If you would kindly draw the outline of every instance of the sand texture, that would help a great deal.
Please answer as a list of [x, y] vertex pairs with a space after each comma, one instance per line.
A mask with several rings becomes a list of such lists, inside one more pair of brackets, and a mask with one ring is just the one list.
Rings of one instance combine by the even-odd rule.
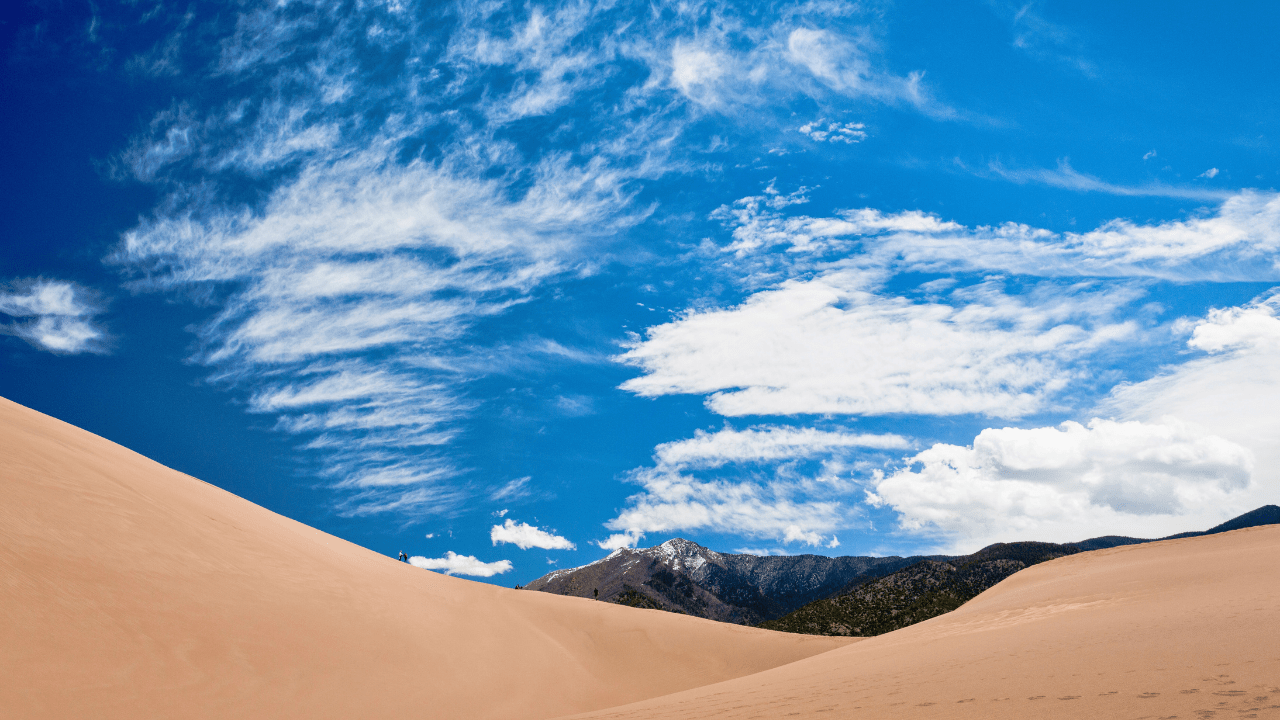
[[850, 644], [849, 640], [788, 635], [581, 599], [500, 588], [420, 570], [299, 524], [84, 431], [0, 399], [0, 716], [7, 718], [544, 718], [619, 705], [750, 674]]
[[1061, 558], [1021, 571], [952, 613], [898, 631], [751, 676], [632, 705], [583, 715], [592, 718], [664, 720], [703, 718], [976, 718], [1280, 718], [1280, 526], [1267, 526], [1215, 535], [1103, 550]]

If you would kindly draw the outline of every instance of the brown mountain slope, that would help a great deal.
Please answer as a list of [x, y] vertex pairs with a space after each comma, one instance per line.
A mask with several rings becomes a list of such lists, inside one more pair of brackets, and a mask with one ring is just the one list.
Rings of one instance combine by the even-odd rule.
[[812, 717], [853, 718], [1019, 718], [1280, 718], [1280, 526], [1265, 526], [1213, 535], [1079, 553], [1024, 569], [953, 612], [828, 653], [750, 676], [579, 717], [647, 720]]
[[525, 589], [581, 597], [598, 597], [603, 601], [672, 611], [725, 622], [751, 624], [780, 617], [812, 601], [834, 594], [857, 580], [886, 575], [915, 562], [921, 558], [883, 557], [764, 556], [720, 553], [679, 537], [648, 549], [618, 549], [605, 558], [585, 566], [554, 571], [530, 583]]
[[1034, 564], [1080, 552], [1076, 546], [1034, 542], [996, 543], [973, 554], [940, 561], [924, 560], [886, 576], [854, 585], [845, 591], [808, 604], [785, 616], [758, 626], [766, 629], [812, 634], [854, 636], [874, 636], [900, 629], [953, 610], [1016, 573]]
[[756, 672], [849, 643], [845, 640], [788, 635], [580, 599], [504, 589], [419, 570], [289, 520], [91, 434], [5, 400], [0, 404], [0, 717], [25, 718], [543, 718], [630, 702]]

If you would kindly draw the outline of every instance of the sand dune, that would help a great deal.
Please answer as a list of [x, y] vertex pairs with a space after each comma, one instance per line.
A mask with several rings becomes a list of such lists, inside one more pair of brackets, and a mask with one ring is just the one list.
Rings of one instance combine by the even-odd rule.
[[577, 713], [583, 718], [1171, 718], [1280, 717], [1280, 526], [1078, 554], [1039, 565], [1017, 574], [953, 613], [884, 636], [860, 641], [787, 635], [544, 593], [515, 591], [424, 572], [296, 523], [64, 423], [0, 399], [0, 716], [23, 718], [546, 718]]
[[0, 404], [0, 716], [19, 718], [542, 718], [613, 706], [757, 672], [849, 644], [847, 640], [786, 635], [574, 598], [504, 589], [419, 570], [289, 520], [83, 431], [8, 401]]
[[847, 647], [748, 677], [580, 717], [667, 720], [690, 718], [1069, 718], [1280, 718], [1280, 526], [1267, 526], [1209, 536], [1104, 550], [1057, 559], [1022, 571], [952, 613]]

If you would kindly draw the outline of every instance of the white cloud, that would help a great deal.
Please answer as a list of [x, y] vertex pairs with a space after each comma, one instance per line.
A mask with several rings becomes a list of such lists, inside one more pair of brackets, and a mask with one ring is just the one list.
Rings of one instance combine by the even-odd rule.
[[838, 499], [814, 499], [809, 495], [834, 495], [844, 487], [830, 479], [831, 488], [825, 493], [817, 486], [821, 481], [793, 482], [777, 481], [766, 484], [716, 479], [704, 481], [667, 468], [642, 468], [631, 473], [631, 480], [642, 487], [643, 492], [628, 498], [628, 506], [605, 525], [608, 529], [621, 532], [600, 545], [618, 547], [647, 533], [666, 533], [681, 530], [698, 530], [777, 539], [783, 542], [804, 542], [815, 546], [823, 543], [823, 534], [843, 525], [846, 514]]
[[1051, 60], [1065, 65], [1089, 77], [1096, 75], [1096, 65], [1082, 53], [1082, 43], [1077, 33], [1066, 26], [1052, 22], [1039, 13], [1035, 4], [1022, 2], [1004, 3], [997, 0], [986, 3], [999, 14], [1007, 17], [1013, 33], [1012, 46], [1040, 60]]
[[[1019, 184], [1031, 183], [1084, 192], [1100, 192], [1119, 196], [1166, 197], [1198, 200], [1221, 201], [1231, 196], [1230, 192], [1202, 188], [1173, 186], [1160, 183], [1153, 183], [1142, 185], [1122, 185], [1111, 183], [1090, 175], [1076, 171], [1067, 160], [1061, 160], [1057, 169], [1009, 169], [997, 162], [990, 163], [987, 168], [989, 172], [1003, 179]], [[1154, 156], [1154, 151], [1144, 156], [1144, 160]]]
[[1209, 525], [1264, 504], [1280, 504], [1280, 413], [1275, 412], [1280, 403], [1280, 298], [1274, 289], [1251, 302], [1239, 307], [1210, 310], [1202, 320], [1184, 322], [1184, 329], [1191, 331], [1187, 344], [1198, 355], [1143, 382], [1118, 386], [1100, 409], [1126, 419], [1143, 421], [1168, 415], [1179, 417], [1206, 433], [1219, 436], [1248, 449], [1256, 458], [1252, 487], [1205, 509]]
[[836, 450], [856, 448], [903, 449], [910, 447], [909, 441], [899, 435], [887, 434], [864, 434], [824, 431], [806, 427], [798, 428], [782, 426], [760, 426], [738, 432], [728, 428], [712, 433], [696, 430], [693, 438], [660, 444], [655, 449], [655, 458], [661, 466], [712, 468], [733, 462], [750, 462], [771, 461], [827, 455]]
[[1154, 149], [1142, 155], [1142, 159], [1145, 161], [1153, 158], [1157, 156], [1157, 153]]
[[57, 354], [101, 353], [106, 352], [107, 335], [94, 318], [101, 313], [99, 304], [88, 290], [72, 282], [40, 279], [14, 280], [6, 285], [0, 285], [0, 312], [17, 320], [0, 325], [0, 334], [10, 334], [21, 338], [37, 348]]
[[784, 245], [794, 252], [815, 252], [832, 249], [844, 251], [849, 243], [831, 241], [852, 236], [873, 236], [885, 233], [902, 233], [937, 235], [963, 230], [961, 226], [918, 211], [910, 211], [888, 215], [870, 208], [842, 213], [840, 217], [785, 216], [776, 211], [788, 205], [808, 202], [803, 189], [787, 195], [780, 194], [771, 183], [763, 196], [749, 196], [734, 202], [732, 206], [722, 206], [712, 213], [713, 218], [725, 221], [732, 227], [733, 242], [723, 249], [741, 256], [752, 252]]
[[1115, 311], [1134, 299], [1129, 291], [1107, 293], [1047, 287], [1015, 298], [1004, 294], [993, 284], [952, 290], [949, 304], [914, 301], [867, 292], [856, 275], [835, 272], [809, 281], [788, 281], [775, 289], [754, 294], [738, 307], [687, 313], [675, 321], [647, 329], [619, 359], [645, 372], [620, 387], [645, 397], [673, 394], [704, 394], [708, 408], [722, 415], [877, 414], [900, 413], [939, 415], [976, 413], [1014, 418], [1035, 411], [1073, 378], [1065, 361], [1081, 359], [1101, 347], [1132, 335], [1137, 330], [1130, 322], [1110, 320]]
[[1219, 170], [1215, 167], [1207, 170], [1199, 175], [1198, 177], [1201, 177], [1211, 179], [1215, 177], [1219, 174]]
[[[261, 379], [249, 405], [253, 411], [278, 414], [278, 427], [292, 433], [323, 433], [312, 447], [369, 446], [408, 448], [449, 442], [451, 425], [471, 409], [459, 389], [460, 373], [449, 370], [458, 340], [477, 322], [525, 300], [532, 289], [576, 267], [583, 242], [613, 234], [634, 221], [616, 175], [600, 161], [577, 167], [555, 156], [529, 166], [531, 184], [513, 199], [507, 180], [481, 177], [474, 164], [414, 160], [402, 165], [394, 160], [395, 138], [382, 137], [366, 149], [318, 156], [273, 192], [260, 212], [203, 202], [162, 213], [126, 234], [112, 260], [146, 277], [137, 287], [169, 291], [219, 287], [229, 290], [222, 310], [200, 331], [205, 345], [199, 357], [225, 376]], [[369, 481], [370, 473], [385, 475], [385, 452], [344, 478], [339, 487], [383, 488], [359, 507], [409, 508], [386, 497], [395, 487], [450, 477], [439, 458], [427, 459], [420, 472], [397, 471], [398, 482]], [[423, 506], [417, 510], [448, 511], [444, 506]], [[376, 361], [362, 357], [371, 350], [381, 355]]]
[[858, 143], [867, 138], [864, 123], [824, 123], [821, 119], [801, 126], [798, 131], [816, 142], [842, 143], [849, 144]]
[[486, 563], [473, 556], [459, 555], [452, 551], [447, 551], [444, 558], [428, 558], [420, 556], [410, 557], [409, 562], [414, 566], [429, 570], [440, 570], [449, 575], [462, 575], [482, 577], [489, 577], [508, 572], [514, 568], [509, 560], [502, 560]]
[[[513, 368], [523, 354], [574, 362], [573, 351], [476, 336], [476, 325], [529, 300], [541, 286], [590, 273], [616, 238], [649, 212], [632, 206], [633, 182], [667, 172], [671, 138], [679, 135], [684, 111], [670, 102], [670, 90], [618, 81], [620, 65], [634, 66], [621, 47], [658, 28], [657, 42], [671, 48], [687, 28], [642, 23], [628, 35], [594, 5], [575, 3], [513, 10], [467, 4], [412, 14], [397, 4], [360, 5], [353, 14], [264, 3], [245, 7], [227, 37], [212, 39], [221, 55], [217, 70], [197, 81], [224, 89], [216, 105], [189, 96], [161, 113], [118, 159], [137, 179], [160, 184], [170, 193], [153, 214], [125, 235], [111, 259], [136, 278], [135, 288], [183, 294], [219, 308], [200, 329], [201, 347], [195, 358], [214, 367], [214, 377], [248, 391], [251, 411], [276, 415], [279, 430], [315, 436], [304, 447], [327, 455], [322, 472], [351, 493], [338, 503], [348, 511], [451, 512], [458, 495], [440, 485], [467, 470], [428, 450], [449, 443], [476, 405], [467, 398], [467, 380], [495, 371], [495, 354]], [[530, 149], [500, 138], [501, 128], [522, 118], [550, 115], [584, 100], [609, 110], [593, 113], [594, 130]], [[566, 396], [558, 407], [567, 415], [591, 412], [587, 399]], [[254, 182], [256, 197], [238, 203], [246, 176]], [[435, 11], [457, 17], [441, 24]]]
[[716, 87], [728, 70], [728, 65], [733, 62], [731, 58], [713, 48], [693, 46], [677, 41], [672, 49], [671, 62], [671, 79], [673, 84], [687, 97], [697, 103], [710, 106], [720, 105], [722, 101]]
[[1186, 528], [1205, 507], [1213, 507], [1248, 487], [1255, 460], [1250, 450], [1223, 438], [1206, 434], [1169, 417], [1153, 423], [1094, 419], [1086, 426], [1067, 421], [1058, 428], [984, 429], [969, 447], [939, 444], [914, 456], [904, 468], [875, 482], [870, 502], [887, 505], [900, 513], [904, 529], [936, 533], [956, 546], [976, 548], [993, 541], [1020, 538], [1062, 542], [1122, 531], [1143, 536], [1170, 534]]
[[787, 556], [793, 553], [783, 548], [740, 547], [733, 550], [734, 553], [761, 556]]
[[822, 543], [822, 536], [814, 532], [806, 532], [796, 525], [792, 525], [785, 528], [783, 532], [782, 542], [787, 543], [799, 541], [803, 541], [810, 545], [818, 545]]
[[[846, 479], [847, 471], [843, 458], [857, 454], [909, 447], [908, 440], [896, 435], [871, 435], [779, 426], [761, 426], [742, 431], [726, 428], [712, 434], [696, 430], [694, 438], [658, 445], [654, 452], [655, 466], [632, 470], [628, 479], [642, 487], [642, 492], [628, 498], [628, 506], [605, 526], [621, 532], [597, 544], [606, 549], [632, 546], [646, 533], [662, 533], [683, 530], [707, 530], [833, 548], [840, 543], [829, 531], [844, 526], [850, 513], [841, 506], [854, 486]], [[813, 477], [800, 473], [796, 462], [820, 459], [822, 467]], [[731, 472], [711, 474], [710, 479], [697, 476], [698, 471], [714, 470], [730, 463], [740, 465]], [[753, 472], [749, 466], [774, 468], [766, 473]]]
[[1212, 353], [1220, 353], [1228, 351], [1273, 351], [1280, 347], [1280, 294], [1273, 290], [1245, 306], [1216, 309], [1211, 309], [1204, 319], [1191, 325], [1191, 337], [1187, 343], [1189, 347]]
[[[531, 476], [524, 476], [507, 482], [495, 490], [490, 495], [490, 499], [496, 502], [518, 499], [528, 497], [530, 493], [529, 484], [531, 480]], [[505, 514], [506, 510], [501, 512]]]
[[523, 550], [534, 548], [576, 550], [576, 545], [567, 539], [523, 522], [519, 523], [508, 517], [503, 525], [496, 525], [491, 528], [490, 536], [493, 544], [504, 543], [511, 543]]
[[732, 226], [733, 241], [721, 248], [740, 257], [779, 247], [826, 262], [880, 271], [955, 272], [959, 271], [1002, 272], [1044, 277], [1150, 277], [1176, 280], [1251, 281], [1280, 279], [1280, 266], [1275, 259], [1280, 250], [1280, 194], [1245, 191], [1226, 197], [1213, 212], [1200, 212], [1187, 219], [1142, 225], [1123, 219], [1110, 220], [1092, 231], [1060, 233], [1016, 223], [969, 227], [915, 210], [888, 214], [872, 208], [842, 211], [831, 218], [784, 214], [768, 202], [772, 196], [750, 196], [717, 210], [712, 216]]
[[450, 61], [461, 68], [480, 67], [507, 67], [515, 72], [517, 79], [513, 87], [498, 101], [484, 104], [484, 110], [492, 122], [505, 123], [528, 117], [548, 115], [571, 103], [577, 95], [605, 81], [612, 58], [612, 38], [582, 42], [584, 36], [592, 31], [598, 8], [588, 3], [567, 3], [553, 8], [530, 7], [528, 18], [504, 28], [491, 20], [494, 8], [463, 5], [459, 8], [464, 24], [450, 41]]
[[640, 540], [644, 537], [643, 533], [636, 531], [629, 531], [627, 532], [613, 534], [601, 541], [596, 541], [596, 545], [603, 549], [611, 551], [617, 550], [623, 548], [629, 548], [636, 547]]
[[863, 96], [891, 104], [906, 103], [935, 118], [950, 118], [956, 115], [955, 111], [928, 96], [921, 82], [923, 73], [913, 73], [905, 77], [897, 76], [885, 72], [873, 65], [871, 58], [874, 45], [865, 31], [860, 36], [846, 36], [827, 29], [803, 28], [791, 30], [786, 40], [787, 60], [807, 70], [817, 80], [838, 93], [854, 97]]

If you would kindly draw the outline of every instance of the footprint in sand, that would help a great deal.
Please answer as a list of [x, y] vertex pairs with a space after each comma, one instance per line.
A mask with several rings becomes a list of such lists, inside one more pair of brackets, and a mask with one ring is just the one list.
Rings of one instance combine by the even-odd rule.
[[1144, 699], [1148, 699], [1158, 697], [1161, 693], [1145, 692], [1138, 695], [1137, 697]]
[[1064, 696], [1057, 698], [1062, 701], [1069, 700], [1073, 700], [1078, 699], [1082, 696], [1074, 695], [1070, 695], [1068, 696]]
[[1028, 697], [1028, 700], [1035, 700], [1042, 699], [1046, 697], [1046, 696], [1041, 695], [1043, 696], [1036, 696]]
[[1180, 694], [1194, 694], [1199, 693], [1199, 689], [1185, 689], [1180, 691]]

